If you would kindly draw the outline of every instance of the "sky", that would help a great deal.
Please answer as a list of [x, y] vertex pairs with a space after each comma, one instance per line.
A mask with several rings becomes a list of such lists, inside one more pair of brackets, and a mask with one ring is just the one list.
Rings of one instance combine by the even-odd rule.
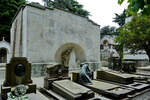
[[[117, 4], [117, 1], [119, 0], [77, 0], [79, 3], [83, 5], [85, 10], [89, 11], [91, 16], [89, 18], [101, 26], [101, 27], [109, 25], [111, 26], [115, 26], [118, 27], [118, 24], [117, 24], [113, 22], [112, 23], [114, 16], [115, 18], [115, 13], [120, 14], [122, 13], [125, 8], [127, 8], [127, 3], [125, 2], [121, 5]], [[42, 0], [29, 0], [27, 1], [34, 2], [38, 2], [43, 5], [43, 4]]]

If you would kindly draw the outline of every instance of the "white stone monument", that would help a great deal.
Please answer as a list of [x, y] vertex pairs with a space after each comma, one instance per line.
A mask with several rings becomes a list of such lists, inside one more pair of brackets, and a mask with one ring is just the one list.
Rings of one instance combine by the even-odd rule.
[[[89, 61], [100, 62], [100, 52], [99, 48], [100, 26], [96, 24], [92, 21], [87, 18], [77, 15], [71, 13], [67, 11], [62, 10], [55, 8], [49, 8], [41, 6], [42, 7], [30, 5], [29, 4], [25, 6], [22, 6], [16, 15], [13, 21], [11, 29], [11, 42], [12, 56], [19, 57], [28, 57], [29, 61], [32, 63], [41, 63], [45, 64], [50, 63], [60, 63], [62, 64], [66, 59], [69, 63], [69, 59], [67, 59], [70, 55], [72, 53], [67, 53], [68, 48], [73, 48], [75, 57], [73, 59], [77, 60], [78, 63], [86, 61], [87, 62]], [[63, 53], [65, 53], [66, 58], [63, 59]]]
[[9, 62], [11, 57], [11, 49], [9, 48], [11, 48], [9, 43], [6, 41], [5, 40], [4, 36], [2, 41], [0, 41], [0, 66], [5, 66], [5, 64]]

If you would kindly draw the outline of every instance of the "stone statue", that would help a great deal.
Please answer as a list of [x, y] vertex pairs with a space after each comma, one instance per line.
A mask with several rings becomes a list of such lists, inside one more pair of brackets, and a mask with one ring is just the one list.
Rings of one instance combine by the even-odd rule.
[[86, 85], [87, 84], [92, 84], [92, 80], [90, 79], [91, 73], [87, 63], [82, 63], [80, 64], [81, 70], [79, 74], [79, 83]]

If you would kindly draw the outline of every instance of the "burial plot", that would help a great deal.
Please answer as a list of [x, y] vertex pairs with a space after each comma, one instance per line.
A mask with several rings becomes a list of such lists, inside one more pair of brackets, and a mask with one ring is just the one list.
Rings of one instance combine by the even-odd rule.
[[105, 70], [107, 71], [98, 71], [97, 74], [97, 78], [98, 80], [102, 80], [115, 84], [125, 87], [131, 88], [135, 90], [135, 92], [138, 92], [148, 88], [150, 88], [150, 85], [148, 84], [143, 83], [143, 80], [141, 80], [141, 83], [139, 79], [136, 83], [135, 80], [136, 78], [136, 81], [139, 76], [131, 74], [122, 73], [110, 70]]
[[12, 91], [10, 90], [18, 85], [22, 84], [26, 86], [28, 86], [27, 93], [36, 93], [36, 85], [34, 84], [32, 84], [31, 75], [31, 65], [27, 60], [27, 58], [21, 57], [13, 57], [10, 62], [10, 64], [9, 62], [6, 66], [6, 71], [5, 80], [2, 86], [1, 87], [1, 92], [2, 98], [6, 99], [7, 97], [7, 93]]
[[65, 79], [70, 79], [68, 76], [68, 67], [63, 66], [65, 65], [59, 64], [55, 64], [48, 66], [46, 70], [46, 74], [47, 73], [45, 78], [44, 79], [44, 88], [49, 89], [50, 89], [51, 85], [52, 85], [53, 81]]
[[64, 97], [68, 98], [66, 99], [69, 100], [84, 100], [89, 99], [93, 97], [94, 97], [94, 95], [93, 91], [92, 91], [89, 89], [83, 86], [69, 80], [62, 80], [60, 81], [59, 79], [58, 81], [55, 81], [52, 83], [52, 87], [53, 91], [56, 91], [54, 92], [58, 93]]
[[50, 94], [48, 95], [52, 95], [52, 94], [51, 90], [52, 91], [63, 97], [68, 100], [83, 100], [91, 98], [95, 97], [94, 96], [94, 92], [87, 88], [74, 82], [72, 82], [68, 76], [68, 67], [62, 66], [64, 65], [57, 64], [50, 66], [47, 69], [47, 73], [48, 73], [45, 79], [44, 80], [44, 87], [48, 90], [42, 89], [43, 90], [48, 93]]
[[125, 84], [129, 84], [133, 83], [133, 79], [134, 79], [131, 75], [127, 74], [122, 74], [118, 72], [114, 72], [110, 71], [106, 70], [108, 71], [97, 71], [97, 79], [102, 79], [106, 80], [120, 83]]
[[103, 95], [104, 96], [109, 97], [107, 98], [118, 99], [116, 100], [126, 98], [133, 93], [133, 90], [128, 88], [127, 88], [117, 85], [105, 82], [100, 81], [92, 80], [92, 83], [94, 84], [84, 85], [89, 88], [95, 92]]
[[90, 71], [88, 71], [88, 66], [85, 65], [87, 64], [84, 64], [80, 67], [82, 67], [80, 73], [73, 73], [73, 81], [77, 82], [89, 88], [95, 92], [101, 94], [105, 96], [110, 97], [114, 99], [118, 99], [127, 98], [128, 96], [128, 94], [132, 94], [133, 89], [125, 88], [121, 86], [112, 84], [105, 82], [88, 79], [91, 77], [88, 77]]
[[[128, 88], [120, 86], [121, 85], [117, 85], [106, 82], [94, 80], [92, 80], [92, 84], [82, 84], [86, 87], [87, 87], [93, 91], [97, 93], [107, 97], [109, 98], [118, 99], [127, 98], [129, 94], [132, 94], [133, 93], [133, 89]], [[79, 80], [75, 80], [79, 78], [75, 78], [78, 77], [79, 77], [79, 73], [73, 73], [73, 79], [74, 79], [73, 81], [80, 83]]]

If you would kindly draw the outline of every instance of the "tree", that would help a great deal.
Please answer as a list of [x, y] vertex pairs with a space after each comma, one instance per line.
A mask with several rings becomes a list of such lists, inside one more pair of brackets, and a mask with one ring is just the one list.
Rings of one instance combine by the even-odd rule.
[[[129, 14], [135, 15], [140, 12], [141, 13], [144, 15], [149, 15], [150, 13], [150, 0], [128, 0], [129, 6], [128, 4], [127, 13], [127, 14], [131, 15]], [[122, 4], [125, 0], [118, 0], [118, 4]]]
[[[124, 10], [122, 14], [121, 12], [120, 16], [119, 14], [115, 14], [116, 16], [116, 17], [112, 19], [114, 19], [113, 22], [117, 23], [120, 27], [124, 25], [125, 24], [126, 16], [127, 18], [126, 14], [126, 10]], [[124, 54], [123, 56], [124, 52], [123, 50], [124, 46], [124, 43], [122, 43], [124, 42], [120, 43], [117, 45], [115, 46], [117, 47], [115, 47], [118, 52], [119, 52], [120, 58], [120, 64], [122, 65], [123, 58]], [[117, 28], [117, 30], [118, 30], [118, 29]], [[118, 31], [118, 33], [119, 33], [119, 32]]]
[[124, 47], [129, 49], [132, 54], [133, 54], [140, 50], [145, 50], [150, 60], [150, 17], [148, 16], [141, 16], [141, 14], [138, 15], [132, 18], [132, 20], [128, 23], [121, 27], [120, 27], [119, 31], [120, 33], [118, 37], [117, 36], [116, 41], [120, 43], [120, 44], [124, 44]]
[[101, 38], [105, 35], [117, 35], [118, 34], [116, 30], [116, 27], [107, 26], [103, 26], [105, 27], [102, 27], [100, 31], [101, 37]]
[[124, 9], [123, 13], [119, 14], [121, 15], [115, 13], [116, 16], [117, 17], [113, 18], [114, 20], [112, 21], [116, 23], [120, 26], [123, 26], [125, 24], [126, 14]]
[[21, 4], [25, 4], [25, 0], [0, 0], [0, 40], [2, 40], [2, 37], [5, 37], [6, 41], [10, 42], [8, 41], [10, 41], [10, 30], [11, 24], [10, 26], [11, 21], [18, 9], [18, 8]]
[[76, 14], [80, 15], [84, 17], [88, 17], [90, 15], [89, 12], [83, 9], [83, 5], [79, 4], [77, 1], [73, 0], [53, 0], [55, 1], [49, 0], [43, 0], [48, 7], [54, 7], [62, 9], [67, 10], [75, 14]]

